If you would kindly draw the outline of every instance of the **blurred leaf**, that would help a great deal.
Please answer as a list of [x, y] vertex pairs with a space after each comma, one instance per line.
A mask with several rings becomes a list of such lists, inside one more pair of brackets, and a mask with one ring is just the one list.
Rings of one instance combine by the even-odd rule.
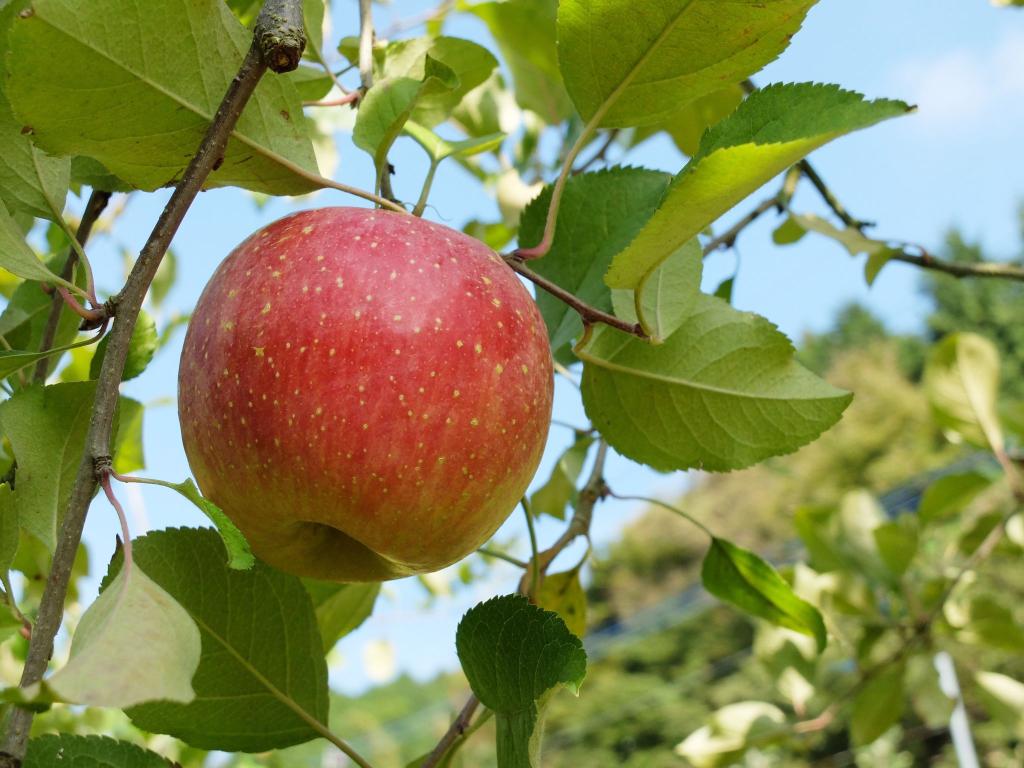
[[18, 464], [17, 483], [14, 498], [21, 525], [41, 540], [52, 553], [55, 544], [57, 528], [69, 502], [72, 487], [80, 465], [95, 393], [95, 381], [31, 387], [0, 404], [0, 422], [7, 437], [11, 441]]
[[143, 404], [131, 398], [122, 395], [119, 399], [119, 412], [118, 427], [113, 446], [113, 467], [115, 472], [125, 474], [145, 468], [145, 460], [142, 433], [145, 408]]
[[736, 764], [750, 745], [766, 745], [786, 735], [785, 714], [777, 707], [767, 702], [755, 701], [741, 701], [721, 708], [713, 713], [708, 724], [691, 733], [686, 739], [675, 747], [675, 752], [697, 768], [717, 768]]
[[1024, 684], [1004, 674], [987, 671], [980, 671], [975, 674], [975, 679], [991, 714], [1012, 729], [1017, 738], [1024, 738]]
[[552, 470], [551, 476], [543, 486], [533, 493], [530, 499], [530, 509], [534, 515], [547, 514], [559, 520], [565, 520], [565, 508], [571, 504], [575, 504], [578, 495], [576, 485], [590, 447], [594, 438], [588, 434], [577, 437], [573, 444], [562, 454]]
[[[157, 349], [158, 336], [154, 320], [145, 310], [140, 310], [137, 320], [133, 329], [122, 375], [122, 381], [127, 381], [140, 375], [150, 363]], [[90, 365], [90, 379], [98, 378], [110, 337], [108, 334], [99, 342]]]
[[973, 499], [992, 484], [995, 477], [988, 473], [976, 469], [968, 472], [945, 475], [933, 482], [925, 491], [918, 506], [917, 513], [922, 525], [951, 518], [962, 512]]
[[721, 282], [714, 292], [713, 295], [731, 304], [733, 291], [735, 282], [735, 274], [734, 276], [726, 279]]
[[[802, 232], [811, 231], [819, 233], [834, 240], [844, 247], [852, 257], [864, 253], [869, 256], [865, 266], [865, 277], [867, 284], [871, 285], [881, 269], [899, 249], [889, 246], [886, 242], [868, 237], [854, 227], [838, 228], [826, 220], [813, 214], [791, 214], [784, 226], [790, 225], [790, 231], [798, 229]], [[776, 243], [780, 241], [773, 236]], [[799, 239], [799, 235], [792, 240]]]
[[[23, 529], [20, 534], [17, 552], [11, 567], [24, 575], [25, 593], [22, 602], [38, 603], [41, 597], [50, 571], [51, 553], [40, 540]], [[87, 549], [84, 544], [80, 544], [73, 562], [67, 598], [70, 602], [79, 600], [78, 579], [89, 574], [89, 561]]]
[[778, 245], [788, 245], [799, 241], [806, 233], [806, 229], [799, 223], [799, 219], [795, 216], [791, 214], [773, 231], [772, 238], [773, 242]]
[[483, 704], [495, 712], [497, 728], [497, 768], [539, 768], [537, 763], [543, 709], [551, 693], [563, 684], [577, 694], [586, 672], [586, 656], [579, 638], [570, 633], [562, 619], [556, 614], [531, 605], [524, 596], [511, 595], [493, 598], [470, 609], [461, 620], [456, 633], [456, 647], [461, 664], [472, 689]]
[[954, 701], [947, 696], [940, 687], [938, 673], [935, 667], [933, 656], [918, 654], [907, 660], [906, 686], [914, 712], [927, 725], [932, 728], [947, 728], [954, 708]]
[[832, 507], [820, 506], [803, 506], [796, 509], [793, 520], [796, 531], [802, 541], [809, 556], [810, 565], [819, 572], [827, 572], [841, 569], [845, 564], [842, 556], [834, 546], [832, 524], [835, 512]]
[[[142, 189], [151, 190], [176, 182], [198, 145], [251, 43], [251, 33], [244, 29], [221, 0], [162, 0], [141, 5], [131, 0], [99, 0], [83, 5], [75, 0], [34, 0], [31, 15], [14, 19], [9, 35], [7, 95], [20, 122], [33, 126], [33, 140], [41, 149], [59, 155], [83, 155], [96, 159], [112, 173]], [[209, 178], [207, 186], [234, 185], [272, 194], [301, 194], [319, 187], [291, 170], [292, 164], [315, 174], [316, 164], [298, 96], [288, 78], [264, 77], [233, 132], [219, 167]]]
[[14, 560], [19, 544], [19, 535], [20, 529], [17, 510], [14, 501], [14, 493], [9, 484], [4, 483], [0, 485], [0, 575], [6, 574], [10, 569]]
[[303, 583], [312, 600], [315, 610], [325, 653], [331, 650], [339, 640], [359, 627], [371, 615], [381, 587], [378, 582], [343, 584], [307, 579], [302, 579]]
[[850, 395], [829, 385], [794, 362], [792, 344], [765, 319], [737, 311], [719, 299], [700, 294], [687, 319], [662, 345], [655, 346], [607, 326], [595, 326], [573, 350], [584, 363], [582, 387], [585, 410], [593, 424], [616, 450], [628, 457], [660, 470], [691, 468], [718, 471], [741, 468], [771, 456], [788, 453], [813, 439], [837, 421], [850, 401]]
[[1003, 449], [1003, 437], [996, 409], [999, 383], [999, 355], [995, 346], [984, 337], [971, 333], [954, 333], [945, 337], [932, 347], [925, 367], [923, 382], [935, 419], [943, 428], [954, 431], [972, 444], [997, 451]]
[[135, 565], [130, 570], [122, 568], [114, 578], [107, 581], [100, 595], [84, 614], [74, 633], [69, 662], [46, 680], [46, 685], [64, 701], [95, 706], [125, 708], [155, 699], [187, 703], [196, 698], [191, 682], [200, 660], [200, 634], [195, 622], [169, 594]]
[[714, 537], [703, 563], [701, 577], [708, 592], [750, 614], [815, 638], [819, 652], [827, 645], [827, 634], [821, 615], [815, 607], [795, 595], [789, 584], [762, 558], [727, 541]]
[[1012, 611], [992, 596], [981, 595], [971, 601], [969, 622], [961, 634], [962, 638], [997, 649], [1018, 654], [1024, 653], [1024, 625], [1017, 621]]
[[578, 637], [582, 637], [586, 631], [586, 619], [587, 599], [579, 578], [579, 568], [569, 571], [545, 575], [537, 599], [539, 607], [556, 613], [562, 618], [570, 632]]
[[513, 95], [506, 89], [500, 72], [495, 72], [482, 84], [470, 91], [466, 95], [453, 111], [452, 119], [469, 137], [478, 137], [496, 134], [513, 132], [520, 126], [521, 114]]
[[149, 296], [154, 307], [160, 307], [173, 287], [177, 276], [177, 257], [174, 250], [170, 249], [166, 253], [160, 263], [151, 285]]
[[[546, 256], [531, 263], [531, 268], [592, 306], [605, 311], [612, 311], [611, 295], [602, 278], [614, 254], [625, 248], [656, 209], [670, 179], [667, 174], [639, 168], [613, 168], [570, 177], [564, 190], [552, 247]], [[582, 334], [583, 327], [578, 314], [561, 301], [543, 292], [538, 292], [537, 302], [546, 323], [553, 350], [565, 359], [564, 348]], [[549, 186], [526, 207], [521, 220], [519, 242], [532, 245], [541, 239], [553, 189]]]
[[187, 611], [199, 627], [203, 649], [193, 682], [196, 698], [188, 705], [160, 701], [131, 708], [128, 713], [138, 728], [179, 738], [194, 747], [211, 750], [261, 752], [307, 741], [319, 735], [308, 723], [311, 719], [325, 724], [328, 710], [326, 665], [312, 604], [299, 579], [274, 570], [259, 562], [249, 571], [230, 570], [225, 564], [222, 543], [210, 529], [175, 529], [150, 533], [132, 542], [136, 562]]
[[488, 223], [477, 220], [471, 220], [462, 228], [465, 233], [479, 240], [495, 251], [500, 251], [511, 241], [515, 234], [514, 230], [510, 228], [503, 222]]
[[903, 576], [917, 552], [919, 536], [915, 520], [907, 515], [899, 519], [885, 523], [875, 528], [873, 534], [880, 557], [890, 571], [897, 577]]
[[684, 323], [691, 312], [699, 294], [703, 259], [703, 251], [697, 239], [693, 238], [683, 245], [648, 275], [636, 290], [612, 289], [612, 301], [616, 316], [622, 319], [639, 323], [653, 344], [661, 344]]
[[505, 2], [488, 2], [471, 5], [466, 9], [484, 21], [495, 40], [512, 76], [516, 100], [520, 106], [536, 113], [547, 123], [556, 124], [571, 116], [573, 109], [559, 72], [556, 42], [556, 20], [557, 0], [509, 0]]
[[872, 743], [887, 731], [901, 719], [905, 708], [904, 669], [903, 664], [893, 664], [874, 675], [860, 689], [853, 701], [850, 725], [850, 735], [855, 745], [862, 746]]
[[671, 116], [679, 107], [721, 88], [723, 83], [738, 83], [776, 58], [786, 47], [815, 0], [778, 0], [769, 4], [752, 0], [741, 0], [724, 7], [713, 0], [663, 0], [645, 5], [642, 15], [633, 5], [612, 0], [561, 0], [558, 10], [558, 50], [560, 67], [567, 88], [583, 120], [601, 125], [622, 127], [658, 123]]
[[131, 743], [116, 740], [103, 736], [85, 736], [62, 733], [36, 736], [29, 741], [23, 768], [52, 768], [65, 765], [69, 768], [175, 768], [171, 763], [155, 753], [143, 749]]
[[907, 112], [910, 107], [899, 101], [865, 101], [861, 95], [832, 86], [803, 83], [770, 86], [754, 93], [733, 113], [703, 136], [699, 151], [673, 181], [655, 214], [626, 249], [616, 255], [604, 280], [613, 288], [634, 288], [665, 258], [760, 186], [815, 149], [840, 136]]

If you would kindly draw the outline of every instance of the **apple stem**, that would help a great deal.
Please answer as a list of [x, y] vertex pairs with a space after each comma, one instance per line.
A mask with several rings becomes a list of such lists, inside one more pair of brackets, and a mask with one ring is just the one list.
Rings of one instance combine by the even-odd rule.
[[432, 159], [418, 200], [412, 212], [413, 216], [421, 217], [423, 214], [428, 201], [429, 194], [431, 190], [435, 175], [439, 162]]
[[503, 256], [504, 261], [514, 271], [572, 308], [579, 314], [585, 325], [590, 325], [597, 323], [608, 325], [621, 331], [646, 340], [647, 335], [643, 330], [639, 323], [631, 323], [623, 320], [609, 313], [591, 306], [581, 300], [571, 293], [525, 266], [520, 258], [515, 253]]

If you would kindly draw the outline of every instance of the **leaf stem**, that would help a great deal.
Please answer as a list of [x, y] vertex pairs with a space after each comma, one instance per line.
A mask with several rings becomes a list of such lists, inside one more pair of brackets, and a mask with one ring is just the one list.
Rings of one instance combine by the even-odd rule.
[[[112, 301], [116, 317], [96, 385], [96, 393], [84, 452], [62, 523], [20, 682], [24, 688], [41, 680], [52, 654], [54, 638], [62, 621], [64, 601], [87, 512], [96, 487], [110, 463], [110, 440], [121, 378], [133, 329], [143, 302], [162, 259], [189, 208], [225, 150], [231, 131], [268, 67], [297, 66], [305, 38], [295, 34], [294, 21], [296, 14], [301, 24], [301, 0], [266, 0], [255, 25], [253, 42], [194, 155], [161, 214], [134, 265], [122, 291]], [[3, 750], [8, 763], [18, 764], [24, 759], [33, 713], [18, 707], [9, 716]], [[272, 8], [285, 13], [268, 13]]]
[[521, 504], [525, 515], [531, 548], [531, 558], [528, 564], [530, 576], [530, 588], [526, 596], [534, 602], [539, 594], [541, 574], [539, 568], [537, 537], [531, 508], [528, 499], [524, 496], [521, 500]]
[[100, 484], [109, 502], [116, 511], [122, 531], [124, 561], [126, 572], [130, 571], [133, 564], [132, 553], [132, 546], [131, 537], [126, 515], [122, 506], [113, 491], [110, 480], [114, 473], [111, 471], [103, 473]]
[[710, 538], [714, 539], [716, 537], [707, 526], [696, 518], [679, 508], [659, 500], [655, 498], [635, 495], [620, 495], [611, 490], [607, 490], [607, 495], [617, 500], [624, 501], [636, 501], [645, 503], [660, 507], [679, 516], [698, 528]]
[[529, 569], [529, 564], [510, 555], [487, 547], [480, 547], [475, 551], [482, 556], [501, 560], [511, 564], [524, 570]]
[[504, 255], [503, 259], [510, 268], [550, 294], [554, 296], [573, 309], [580, 315], [585, 325], [590, 325], [596, 322], [603, 323], [626, 333], [643, 338], [647, 338], [639, 323], [630, 323], [587, 304], [565, 289], [530, 269], [523, 264], [516, 251], [509, 255]]
[[107, 318], [106, 311], [102, 309], [88, 309], [78, 302], [64, 286], [60, 285], [55, 286], [57, 294], [67, 306], [72, 311], [88, 323], [98, 323]]
[[[88, 241], [94, 225], [110, 200], [111, 193], [94, 189], [90, 194], [74, 237], [75, 241], [83, 245]], [[54, 344], [62, 309], [64, 305], [63, 300], [59, 295], [55, 295], [50, 308], [40, 345], [40, 351], [48, 351]], [[60, 276], [66, 280], [72, 280], [77, 257], [76, 250], [70, 249]], [[36, 363], [33, 379], [36, 383], [44, 383], [49, 371], [49, 360], [44, 358]]]
[[411, 214], [418, 217], [422, 216], [428, 201], [429, 194], [433, 183], [436, 171], [439, 165], [439, 161], [432, 159], [419, 197]]

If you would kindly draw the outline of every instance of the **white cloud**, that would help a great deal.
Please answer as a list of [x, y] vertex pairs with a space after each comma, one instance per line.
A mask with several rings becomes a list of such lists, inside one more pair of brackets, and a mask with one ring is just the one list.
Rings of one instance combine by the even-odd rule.
[[961, 49], [948, 51], [933, 57], [910, 60], [898, 69], [894, 75], [896, 92], [919, 107], [919, 119], [932, 128], [957, 132], [973, 128], [988, 121], [1007, 122], [1012, 115], [1014, 122], [1018, 122], [1024, 110], [1024, 29], [1005, 30], [995, 46], [988, 49]]

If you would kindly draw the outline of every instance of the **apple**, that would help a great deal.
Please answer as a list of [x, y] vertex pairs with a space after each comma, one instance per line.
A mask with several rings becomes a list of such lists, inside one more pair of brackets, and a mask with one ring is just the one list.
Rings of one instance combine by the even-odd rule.
[[537, 469], [550, 423], [553, 385], [551, 355], [544, 323], [529, 293], [500, 257], [481, 243], [455, 230], [408, 215], [377, 210], [335, 207], [296, 213], [271, 224], [243, 241], [220, 265], [198, 302], [185, 339], [179, 374], [179, 415], [187, 458], [200, 488], [246, 535], [256, 555], [276, 568], [302, 576], [341, 581], [375, 581], [434, 571], [459, 560], [484, 543], [513, 511]]

